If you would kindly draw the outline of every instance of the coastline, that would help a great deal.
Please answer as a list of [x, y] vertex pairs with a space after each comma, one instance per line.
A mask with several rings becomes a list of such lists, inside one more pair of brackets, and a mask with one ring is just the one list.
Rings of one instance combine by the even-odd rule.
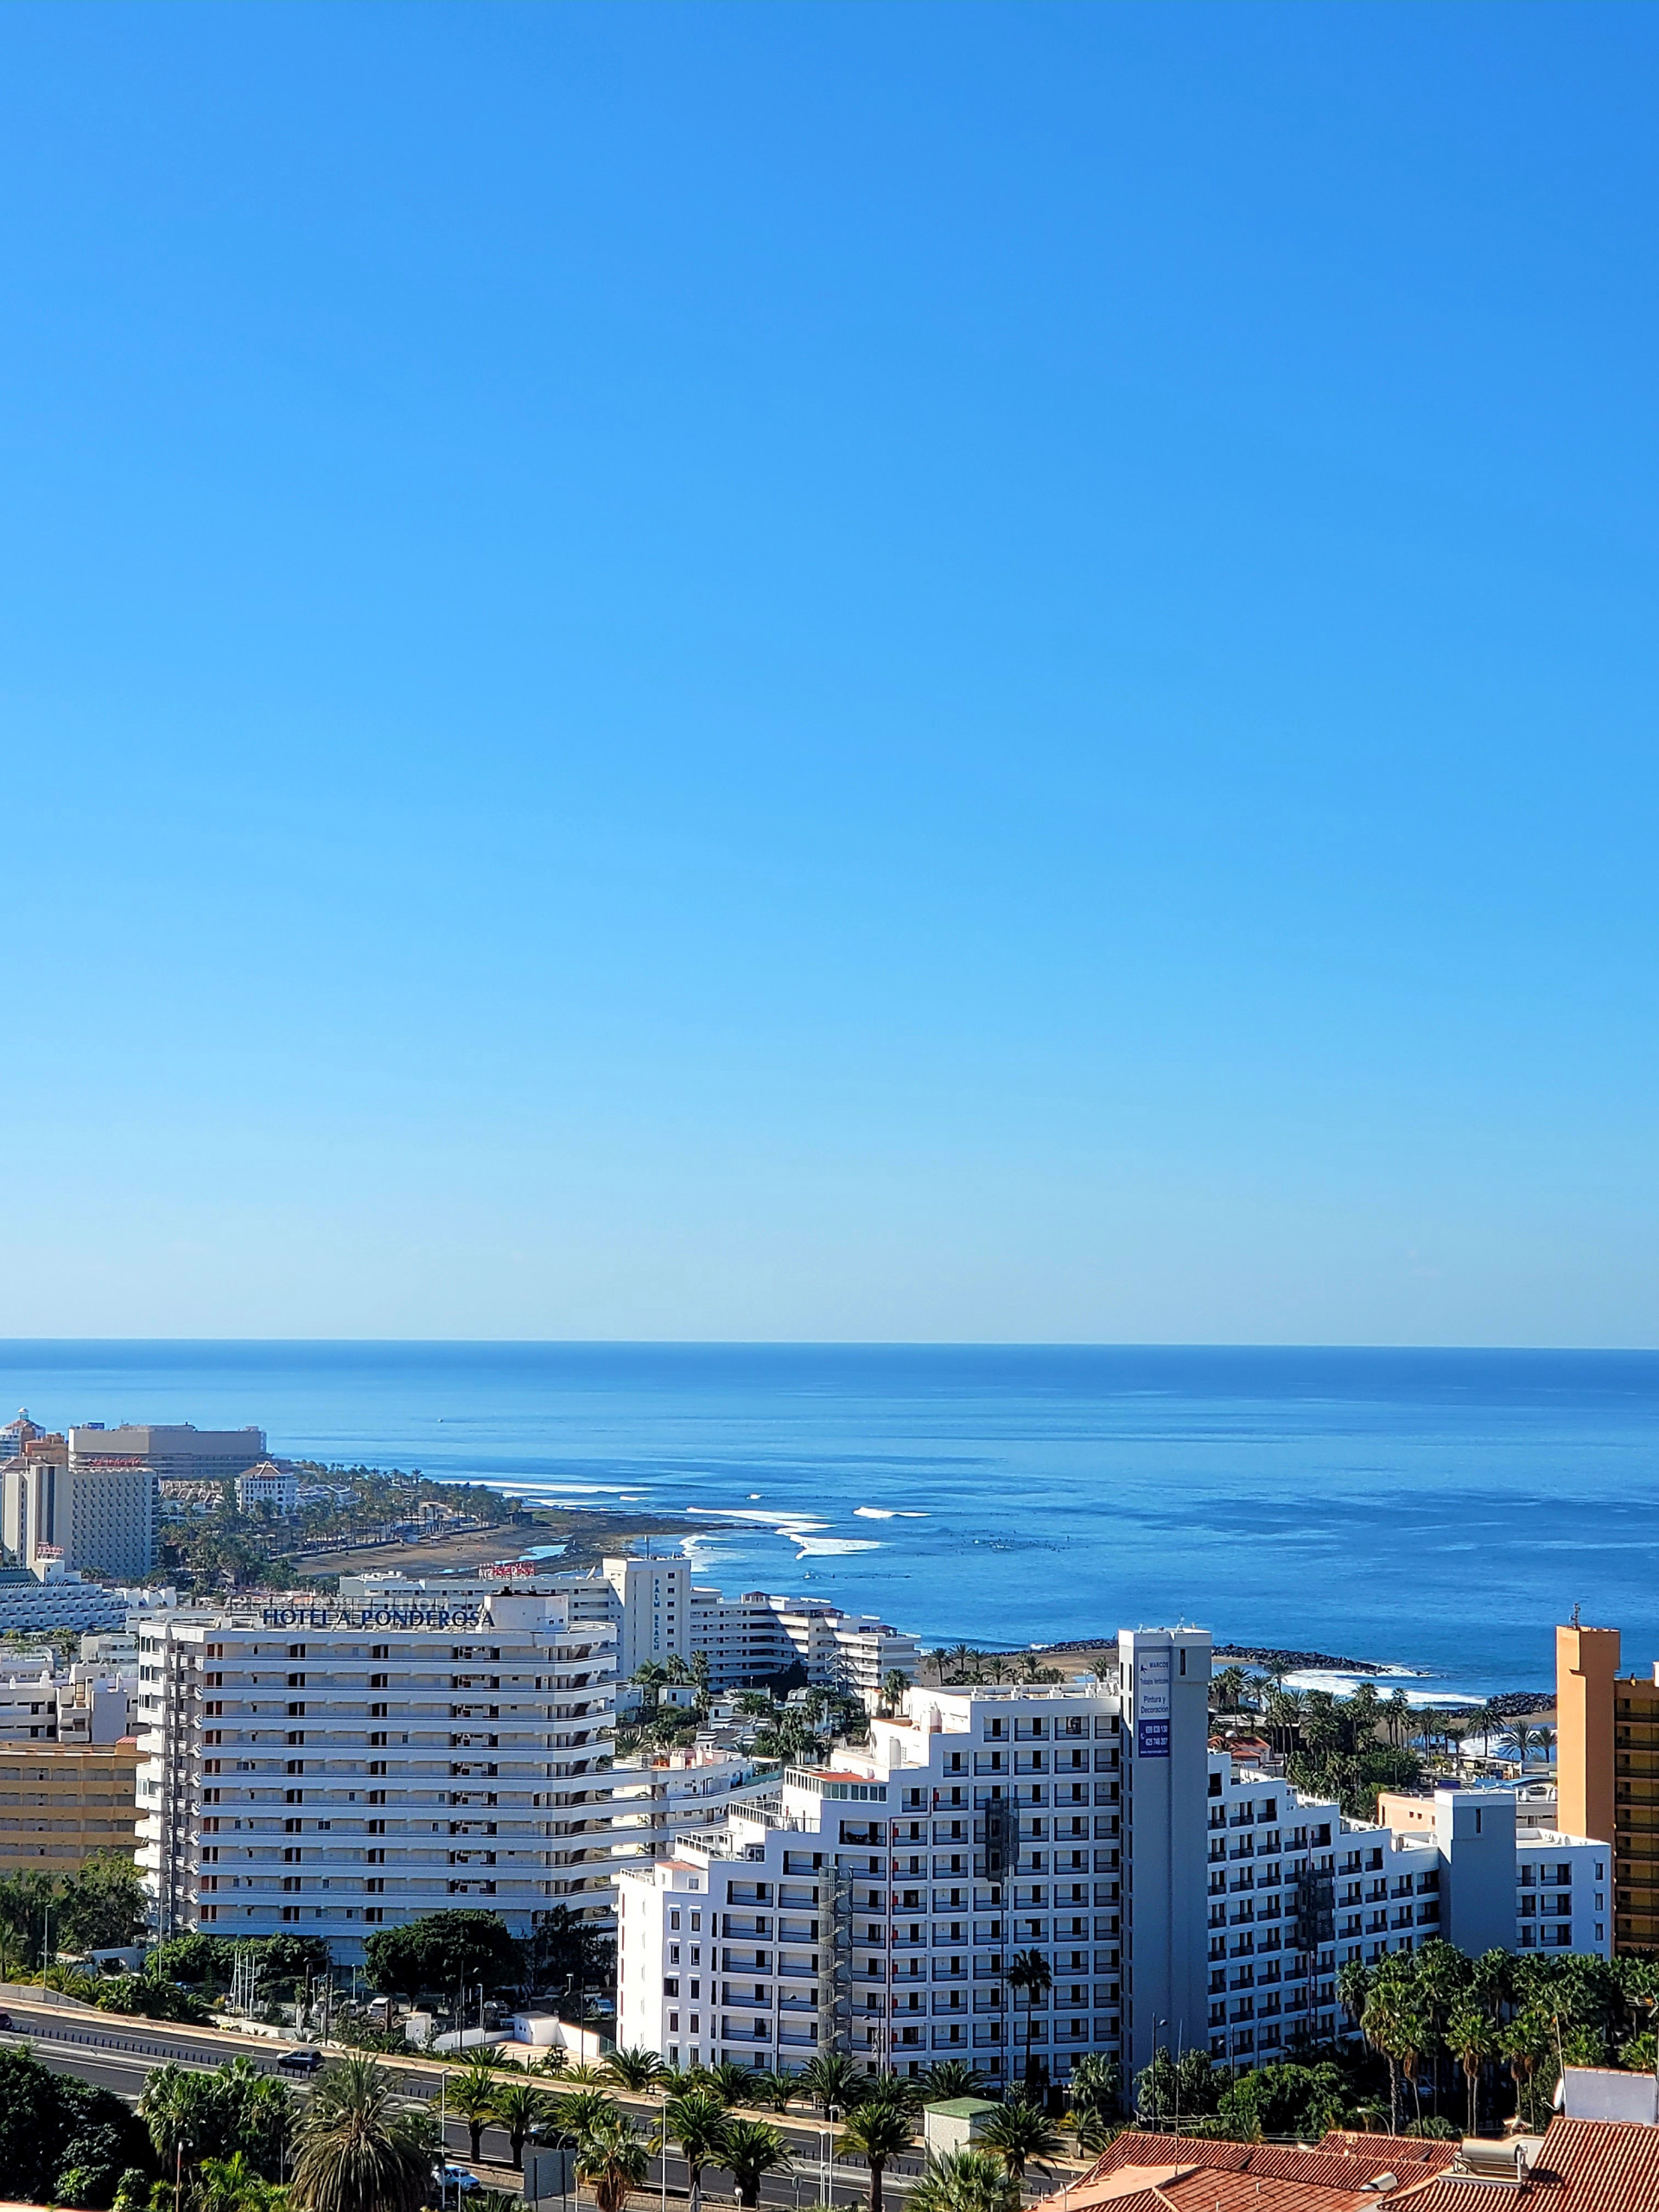
[[[594, 1567], [605, 1558], [664, 1540], [680, 1557], [680, 1538], [707, 1533], [707, 1519], [684, 1514], [632, 1512], [615, 1508], [534, 1505], [501, 1523], [408, 1544], [373, 1544], [328, 1556], [327, 1580], [346, 1573], [400, 1572], [413, 1576], [463, 1574], [498, 1562], [541, 1555], [557, 1567]], [[1305, 1649], [1256, 1646], [1224, 1640], [1213, 1647], [1217, 1665], [1240, 1664], [1287, 1675], [1318, 1671], [1401, 1683], [1433, 1681], [1431, 1671]], [[1083, 1669], [1092, 1658], [1116, 1660], [1116, 1635], [1010, 1645], [973, 1644], [976, 1656], [1018, 1661], [1028, 1657], [1043, 1663], [1068, 1661]], [[1507, 1718], [1554, 1717], [1554, 1693], [1508, 1690], [1490, 1700], [1493, 1710]], [[938, 1673], [924, 1650], [918, 1680], [938, 1681]], [[1473, 1699], [1465, 1707], [1443, 1707], [1447, 1714], [1478, 1709]]]
[[327, 1557], [326, 1580], [345, 1573], [400, 1572], [411, 1575], [461, 1573], [501, 1561], [519, 1560], [542, 1551], [550, 1566], [586, 1567], [597, 1565], [605, 1556], [629, 1552], [659, 1537], [675, 1540], [697, 1532], [702, 1524], [686, 1516], [665, 1513], [634, 1513], [614, 1509], [571, 1508], [536, 1505], [505, 1522], [412, 1543], [370, 1544]]

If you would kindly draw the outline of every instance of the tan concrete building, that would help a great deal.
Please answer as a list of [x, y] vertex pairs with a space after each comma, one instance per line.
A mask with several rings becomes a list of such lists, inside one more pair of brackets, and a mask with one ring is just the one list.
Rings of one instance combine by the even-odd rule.
[[92, 1748], [63, 1745], [0, 1743], [0, 1872], [10, 1873], [29, 1868], [60, 1875], [73, 1875], [92, 1853], [111, 1848], [136, 1856], [137, 1840], [137, 1780], [141, 1753], [136, 1738], [125, 1738], [112, 1745]]
[[1659, 1665], [1652, 1678], [1619, 1675], [1620, 1635], [1616, 1629], [1586, 1627], [1576, 1623], [1557, 1629], [1557, 1748], [1560, 1824], [1578, 1833], [1611, 1840], [1613, 1847], [1614, 1948], [1619, 1954], [1659, 1948]]

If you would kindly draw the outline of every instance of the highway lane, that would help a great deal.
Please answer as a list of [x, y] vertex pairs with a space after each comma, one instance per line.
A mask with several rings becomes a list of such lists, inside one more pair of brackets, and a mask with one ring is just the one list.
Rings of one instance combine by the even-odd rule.
[[[0, 2031], [0, 2045], [29, 2044], [45, 2065], [112, 2090], [135, 2104], [152, 2069], [168, 2059], [209, 2068], [230, 2056], [223, 2037], [169, 2031], [165, 2042], [146, 2024], [86, 2026], [61, 2012], [11, 2006], [12, 2031]], [[761, 2202], [781, 2211], [825, 2204], [852, 2208], [868, 2196], [868, 2175], [861, 2165], [835, 2164], [826, 2196], [823, 2164], [824, 2129], [794, 2121], [785, 2128], [797, 2162], [792, 2172], [765, 2177]], [[519, 2185], [505, 2131], [489, 2125], [482, 2131], [479, 2177], [491, 2186], [516, 2190]], [[690, 2177], [684, 2160], [671, 2153], [664, 2177], [663, 2160], [654, 2157], [639, 2203], [666, 2190], [676, 2200], [689, 2196]], [[410, 2103], [436, 2102], [437, 2079], [389, 2062]], [[465, 2122], [449, 2115], [443, 2133], [449, 2161], [470, 2168], [470, 2133]], [[273, 2074], [282, 2046], [268, 2044], [248, 2052]], [[626, 2099], [646, 2119], [652, 2100]], [[717, 2205], [724, 2193], [705, 2185], [704, 2198]], [[889, 2171], [902, 2193], [902, 2168], [896, 2163]], [[247, 2050], [252, 2039], [240, 2038], [237, 2047]], [[918, 2162], [904, 2162], [919, 2172]]]
[[[143, 2021], [79, 2009], [15, 2000], [6, 2005], [13, 2024], [10, 2035], [0, 2031], [0, 2043], [30, 2042], [45, 2064], [105, 2086], [136, 2103], [149, 2070], [166, 2061], [211, 2069], [238, 2055], [247, 2056], [264, 2071], [275, 2074], [285, 2044], [251, 2036]], [[857, 2205], [868, 2199], [868, 2173], [859, 2160], [833, 2160], [825, 2177], [826, 2125], [808, 2117], [767, 2115], [784, 2135], [795, 2164], [790, 2174], [766, 2177], [762, 2202], [779, 2208]], [[395, 2056], [382, 2059], [410, 2102], [438, 2104], [444, 2068], [429, 2061], [401, 2062]], [[486, 2126], [481, 2139], [480, 2174], [493, 2186], [518, 2188], [505, 2131]], [[896, 2204], [923, 2169], [920, 2152], [890, 2163], [886, 2174], [887, 2193]], [[661, 2100], [622, 2091], [617, 2101], [639, 2123], [653, 2129], [660, 2120]], [[446, 2151], [452, 2162], [470, 2166], [470, 2134], [465, 2122], [450, 2116], [445, 2129]], [[689, 2194], [689, 2177], [683, 2159], [670, 2153], [665, 2183], [671, 2196]], [[663, 2161], [654, 2158], [639, 2203], [664, 2188]], [[1054, 2187], [1080, 2169], [1063, 2167], [1054, 2175]], [[719, 2190], [704, 2189], [711, 2202], [721, 2202]], [[556, 2078], [539, 2085], [557, 2094]], [[306, 2078], [285, 2076], [302, 2090]], [[1034, 2194], [1046, 2194], [1049, 2184], [1039, 2183]]]

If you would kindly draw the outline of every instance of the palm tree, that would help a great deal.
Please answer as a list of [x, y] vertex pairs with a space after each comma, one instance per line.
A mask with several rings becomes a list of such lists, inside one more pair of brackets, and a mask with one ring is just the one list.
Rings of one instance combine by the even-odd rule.
[[784, 2071], [757, 2074], [751, 2094], [756, 2102], [766, 2104], [781, 2114], [787, 2113], [792, 2101], [800, 2091], [801, 2084], [798, 2078]]
[[760, 2179], [766, 2172], [786, 2170], [791, 2163], [790, 2151], [779, 2130], [766, 2122], [736, 2119], [727, 2125], [722, 2164], [733, 2175], [739, 2205], [747, 2208], [757, 2207]]
[[599, 2086], [606, 2082], [608, 2077], [601, 2063], [586, 2060], [579, 2060], [558, 2069], [563, 2081], [585, 2087]]
[[637, 2093], [647, 2092], [659, 2078], [664, 2069], [664, 2063], [659, 2055], [646, 2047], [635, 2049], [619, 2048], [608, 2054], [602, 2065], [604, 2072], [621, 2088]]
[[429, 2188], [433, 2159], [439, 2149], [434, 2114], [399, 2108], [391, 2073], [368, 2055], [354, 2054], [329, 2067], [319, 2080], [299, 2124], [296, 2159], [289, 2195], [296, 2212], [417, 2212]]
[[923, 2175], [907, 2196], [906, 2212], [1020, 2212], [1020, 2190], [1000, 2159], [983, 2152], [972, 2148], [927, 2158]]
[[707, 2069], [703, 2078], [728, 2107], [749, 2102], [753, 2095], [757, 2076], [754, 2069], [739, 2060], [727, 2059]]
[[508, 2133], [512, 2164], [522, 2171], [524, 2144], [531, 2128], [550, 2115], [550, 2105], [544, 2093], [527, 2081], [520, 2080], [499, 2083], [492, 2108], [493, 2119]]
[[609, 2117], [577, 2137], [575, 2168], [577, 2181], [592, 2188], [599, 2212], [624, 2212], [632, 2192], [643, 2187], [648, 2177], [650, 2153], [649, 2145], [634, 2133], [624, 2117], [613, 2107]]
[[1027, 1993], [1027, 2026], [1026, 2086], [1033, 2094], [1037, 2087], [1037, 2064], [1033, 2046], [1033, 2010], [1037, 1999], [1048, 1993], [1052, 1984], [1052, 1970], [1046, 1956], [1033, 1948], [1016, 1953], [1009, 1959], [1005, 1975], [1010, 1987]]
[[601, 2090], [584, 2088], [569, 2094], [552, 2098], [548, 2118], [562, 2133], [578, 2138], [589, 2133], [601, 2133], [620, 2113], [612, 2098]]
[[978, 2137], [980, 2146], [1000, 2156], [1011, 2179], [1022, 2182], [1028, 2161], [1042, 2162], [1057, 2157], [1063, 2148], [1059, 2133], [1037, 2106], [1017, 2100], [1004, 2102], [986, 2120]]
[[1555, 1734], [1548, 1726], [1541, 1726], [1534, 1732], [1534, 1743], [1541, 1761], [1548, 1764], [1555, 1743]]
[[945, 2059], [933, 2063], [920, 2079], [925, 2102], [932, 2103], [982, 2095], [984, 2091], [983, 2076], [968, 2063], [960, 2059]]
[[466, 2122], [469, 2132], [471, 2159], [475, 2163], [480, 2159], [482, 2130], [495, 2116], [495, 2101], [499, 2085], [488, 2060], [473, 2061], [458, 2075], [454, 2083], [447, 2089], [446, 2105]]
[[244, 2152], [238, 2150], [227, 2158], [203, 2158], [198, 2170], [198, 2188], [194, 2201], [200, 2212], [265, 2212], [273, 2199], [283, 2193], [258, 2175]]
[[645, 1692], [645, 1702], [646, 1712], [654, 1715], [659, 1705], [661, 1689], [671, 1679], [668, 1670], [659, 1662], [646, 1659], [637, 1666], [630, 1678], [630, 1682]]
[[894, 1669], [887, 1671], [882, 1677], [880, 1690], [881, 1709], [890, 1714], [901, 1707], [911, 1684], [909, 1677], [901, 1669]]
[[846, 2112], [857, 2101], [861, 2080], [850, 2058], [842, 2054], [830, 2052], [817, 2054], [804, 2070], [801, 2080], [825, 2114], [832, 2105]]
[[965, 1643], [959, 1642], [952, 1649], [950, 1656], [954, 1663], [955, 1672], [958, 1679], [966, 1676], [976, 1655]]
[[1235, 1664], [1224, 1668], [1212, 1678], [1211, 1692], [1217, 1711], [1237, 1711], [1243, 1697], [1246, 1679], [1243, 1669]]
[[1457, 2006], [1449, 2016], [1446, 2030], [1446, 2044], [1459, 2063], [1465, 2077], [1467, 2101], [1467, 2133], [1471, 2137], [1478, 2133], [1478, 2090], [1482, 2067], [1497, 2054], [1497, 2035], [1491, 2022], [1477, 2005], [1466, 2004]]
[[1122, 2071], [1117, 2060], [1090, 2052], [1075, 2061], [1071, 2075], [1071, 2097], [1075, 2115], [1092, 2114], [1103, 2121], [1116, 2114], [1122, 2094]]
[[852, 2154], [864, 2158], [870, 2172], [869, 2212], [883, 2212], [883, 2177], [888, 2160], [901, 2155], [915, 2141], [914, 2117], [898, 2099], [879, 2094], [852, 2111], [843, 2124], [838, 2158]]
[[715, 2088], [704, 2087], [692, 2089], [670, 2100], [665, 2109], [665, 2131], [678, 2145], [688, 2166], [690, 2212], [699, 2212], [702, 2198], [702, 2176], [705, 2164], [722, 2163], [728, 2121], [725, 2101]]

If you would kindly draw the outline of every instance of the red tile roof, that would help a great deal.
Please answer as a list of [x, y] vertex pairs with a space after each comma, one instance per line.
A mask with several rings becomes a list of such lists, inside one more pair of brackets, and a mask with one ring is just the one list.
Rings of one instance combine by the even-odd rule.
[[[1385, 2196], [1390, 2204], [1408, 2197], [1412, 2212], [1503, 2212], [1503, 2205], [1524, 2199], [1528, 2212], [1659, 2212], [1659, 2126], [1557, 2116], [1516, 2183], [1503, 2181], [1491, 2171], [1507, 2146], [1487, 2145], [1483, 2172], [1465, 2171], [1460, 2145], [1414, 2138], [1332, 2132], [1311, 2151], [1293, 2145], [1224, 2142], [1130, 2130], [1116, 2139], [1080, 2182], [1046, 2201], [1044, 2212], [1373, 2212]], [[1373, 2186], [1385, 2174], [1394, 2178], [1386, 2192]]]
[[[1517, 2195], [1527, 2197], [1530, 2212], [1655, 2212], [1659, 2206], [1659, 2128], [1637, 2123], [1573, 2119], [1554, 2117]], [[1412, 2192], [1413, 2212], [1471, 2212], [1471, 2184], [1455, 2172], [1446, 2172]]]

